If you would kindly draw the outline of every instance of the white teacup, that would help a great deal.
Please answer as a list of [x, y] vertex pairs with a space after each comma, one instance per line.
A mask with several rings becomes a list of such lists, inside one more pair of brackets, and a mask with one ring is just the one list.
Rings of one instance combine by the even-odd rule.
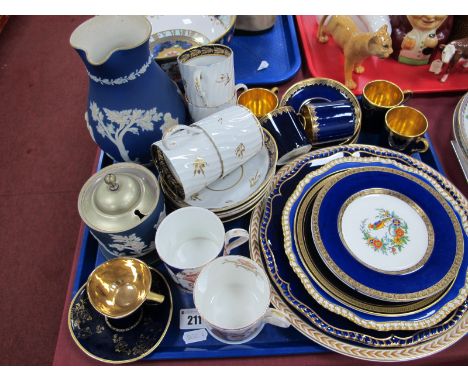
[[243, 256], [232, 255], [227, 257], [217, 258], [204, 267], [196, 280], [193, 292], [195, 306], [203, 320], [206, 328], [213, 337], [224, 343], [231, 344], [241, 344], [249, 341], [259, 334], [265, 323], [285, 328], [289, 327], [290, 323], [280, 311], [269, 307], [270, 303], [270, 285], [267, 275], [255, 262]]
[[189, 102], [195, 106], [216, 107], [224, 104], [230, 101], [232, 97], [239, 90], [248, 88], [243, 84], [235, 85], [233, 52], [229, 47], [218, 44], [210, 44], [189, 49], [179, 55], [177, 59], [186, 95]]
[[168, 130], [160, 141], [153, 143], [153, 149], [157, 158], [158, 167], [165, 179], [174, 189], [177, 195], [184, 198], [188, 198], [221, 177], [222, 171], [220, 156], [214, 144], [210, 138], [202, 129], [195, 126], [176, 125]]
[[192, 118], [195, 123], [200, 120], [205, 118], [217, 112], [233, 106], [237, 105], [237, 94], [234, 94], [232, 98], [227, 102], [219, 106], [207, 107], [209, 106], [197, 106], [193, 104], [187, 100], [188, 109]]
[[152, 144], [157, 147], [155, 154], [159, 169], [178, 197], [187, 200], [193, 199], [198, 192], [216, 180], [225, 176], [238, 168], [260, 151], [264, 141], [262, 128], [258, 120], [248, 108], [241, 106], [231, 106], [194, 123], [190, 126], [178, 125], [169, 129], [164, 135], [162, 140]]
[[195, 126], [203, 130], [210, 138], [216, 147], [220, 157], [222, 172], [221, 177], [224, 177], [254, 156], [261, 150], [264, 141], [263, 130], [258, 120], [252, 112], [247, 107], [235, 105], [222, 110], [192, 124], [191, 126]]
[[184, 207], [169, 214], [162, 222], [158, 228], [155, 238], [156, 249], [160, 258], [164, 263], [173, 280], [185, 291], [192, 293], [194, 283], [201, 269], [221, 254], [227, 255], [235, 248], [248, 241], [249, 235], [245, 229], [235, 229], [225, 232], [223, 224], [217, 215], [206, 209], [198, 207]]

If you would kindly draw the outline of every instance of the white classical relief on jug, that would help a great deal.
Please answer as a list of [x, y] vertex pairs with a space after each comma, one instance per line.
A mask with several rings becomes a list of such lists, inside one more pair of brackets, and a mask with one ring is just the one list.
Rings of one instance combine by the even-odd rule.
[[[162, 134], [171, 126], [178, 124], [178, 118], [174, 119], [170, 113], [159, 113], [155, 107], [149, 110], [134, 109], [130, 109], [118, 111], [105, 108], [101, 110], [96, 103], [92, 101], [89, 108], [91, 112], [92, 119], [97, 123], [96, 129], [101, 136], [110, 140], [117, 148], [122, 159], [126, 162], [138, 162], [139, 158], [130, 159], [128, 150], [126, 150], [123, 140], [125, 135], [129, 132], [136, 135], [140, 135], [140, 131], [154, 131], [154, 126], [153, 122], [159, 122], [162, 118], [164, 122], [160, 127]], [[106, 124], [105, 117], [110, 122]], [[90, 117], [86, 116], [87, 123]]]
[[130, 236], [112, 234], [111, 237], [113, 241], [113, 244], [109, 244], [108, 247], [117, 249], [112, 253], [117, 256], [126, 255], [122, 253], [124, 251], [136, 253], [137, 257], [143, 255], [155, 250], [155, 246], [153, 241], [148, 247], [142, 240], [142, 239], [134, 234], [128, 235]]

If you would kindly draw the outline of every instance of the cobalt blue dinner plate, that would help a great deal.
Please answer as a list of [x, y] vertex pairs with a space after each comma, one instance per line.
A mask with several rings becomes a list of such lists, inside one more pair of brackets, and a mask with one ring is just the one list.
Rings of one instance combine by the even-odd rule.
[[157, 348], [165, 336], [171, 322], [173, 307], [172, 297], [170, 288], [164, 276], [156, 270], [151, 268], [152, 278], [151, 290], [165, 296], [164, 302], [160, 304], [147, 301], [134, 313], [130, 316], [122, 319], [114, 320], [107, 319], [93, 308], [87, 296], [86, 289], [86, 284], [80, 288], [70, 305], [68, 322], [71, 335], [78, 347], [89, 356], [102, 362], [117, 364], [132, 362], [142, 358], [151, 353]]
[[400, 170], [389, 168], [368, 168], [348, 171], [323, 188], [318, 195], [313, 208], [312, 217], [312, 233], [318, 252], [329, 269], [343, 282], [361, 293], [374, 298], [387, 301], [414, 301], [431, 296], [447, 288], [457, 275], [463, 259], [463, 233], [455, 214], [447, 202], [436, 190], [421, 179]]
[[[337, 173], [335, 165], [323, 175], [309, 174], [299, 183], [283, 209], [283, 228], [285, 252], [294, 271], [311, 297], [328, 310], [344, 317], [363, 327], [381, 330], [400, 330], [426, 328], [445, 319], [456, 305], [455, 300], [460, 304], [464, 301], [466, 263], [462, 265], [462, 270], [450, 286], [439, 293], [424, 299], [412, 302], [389, 303], [365, 296], [340, 281], [328, 268], [317, 253], [316, 244], [312, 239], [311, 231], [312, 227], [311, 210], [316, 196], [324, 186], [325, 181], [331, 183], [346, 172]], [[344, 170], [348, 173], [355, 171], [364, 171], [382, 163], [362, 163], [362, 168]], [[396, 169], [396, 167], [387, 164], [379, 170]], [[333, 177], [322, 177], [327, 174], [333, 174]], [[360, 161], [359, 158], [352, 161]]]
[[[364, 328], [339, 315], [329, 311], [311, 297], [301, 281], [291, 267], [290, 262], [285, 253], [283, 237], [277, 233], [282, 229], [281, 220], [282, 211], [288, 199], [300, 181], [312, 171], [318, 169], [305, 159], [286, 175], [282, 177], [266, 201], [260, 228], [260, 243], [267, 270], [275, 286], [284, 299], [311, 325], [327, 333], [347, 341], [357, 342], [374, 347], [385, 346], [404, 346], [425, 340], [446, 330], [459, 320], [466, 308], [464, 304], [448, 319], [442, 323], [431, 327], [426, 330], [412, 331], [402, 331], [398, 330], [384, 331]], [[458, 294], [458, 290], [465, 285], [464, 275], [459, 275], [455, 281], [453, 287], [448, 290], [445, 296], [445, 300], [439, 302], [439, 306], [433, 306], [434, 312], [442, 305], [455, 298]], [[366, 165], [361, 163], [341, 163], [317, 176], [317, 181], [337, 171]]]

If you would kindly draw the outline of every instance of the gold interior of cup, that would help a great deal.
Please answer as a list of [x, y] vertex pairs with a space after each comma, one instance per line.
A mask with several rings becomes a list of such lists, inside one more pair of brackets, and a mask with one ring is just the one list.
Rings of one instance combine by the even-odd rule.
[[425, 133], [428, 127], [428, 123], [426, 117], [419, 111], [413, 108], [406, 106], [401, 106], [390, 109], [386, 114], [385, 119], [388, 129], [400, 137], [409, 138], [418, 137]]
[[393, 107], [398, 105], [403, 102], [404, 98], [403, 91], [395, 84], [388, 81], [382, 80], [377, 80], [367, 83], [363, 90], [363, 96], [372, 104], [379, 107]]
[[245, 106], [253, 112], [257, 118], [261, 118], [278, 107], [278, 98], [275, 93], [267, 89], [261, 88], [254, 88], [246, 91], [241, 94], [238, 98], [238, 104]]
[[147, 295], [150, 290], [152, 279], [150, 269], [140, 260], [128, 258], [118, 258], [107, 261], [95, 269], [88, 278], [87, 287], [88, 297], [93, 307], [100, 313], [111, 318], [122, 318], [134, 312], [145, 300]]

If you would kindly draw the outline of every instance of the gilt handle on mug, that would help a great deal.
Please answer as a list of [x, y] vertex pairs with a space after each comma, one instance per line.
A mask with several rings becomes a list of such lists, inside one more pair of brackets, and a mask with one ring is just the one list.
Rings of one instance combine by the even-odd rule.
[[429, 144], [426, 138], [420, 137], [419, 137], [415, 140], [415, 144], [423, 143], [422, 144], [422, 148], [412, 148], [411, 153], [417, 152], [421, 153], [425, 153], [429, 148]]
[[147, 295], [147, 300], [155, 302], [160, 304], [164, 302], [165, 298], [165, 296], [158, 293], [157, 293], [150, 291]]
[[412, 90], [407, 89], [409, 90], [404, 90], [403, 93], [404, 99], [402, 103], [406, 102], [410, 99], [412, 98], [413, 94]]

